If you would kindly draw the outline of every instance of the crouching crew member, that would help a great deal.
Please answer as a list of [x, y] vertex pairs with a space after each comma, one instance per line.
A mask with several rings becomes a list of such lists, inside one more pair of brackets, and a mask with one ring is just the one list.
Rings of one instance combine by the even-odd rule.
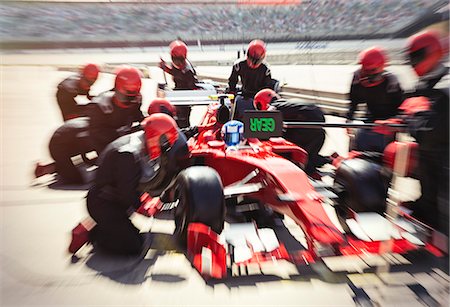
[[92, 98], [89, 93], [91, 86], [94, 84], [98, 77], [100, 69], [97, 64], [88, 64], [83, 66], [79, 73], [68, 77], [58, 84], [56, 96], [58, 105], [61, 111], [62, 115], [64, 121], [78, 117], [83, 114], [82, 108], [83, 106], [77, 104], [74, 98], [80, 95], [85, 95], [89, 100]]
[[137, 132], [121, 137], [110, 144], [104, 151], [99, 159], [99, 164], [94, 185], [89, 191], [87, 198], [87, 207], [89, 214], [97, 224], [90, 232], [89, 240], [96, 243], [103, 250], [118, 254], [137, 254], [141, 252], [143, 244], [143, 239], [138, 230], [129, 219], [130, 214], [140, 207], [141, 203], [140, 198], [143, 189], [154, 195], [159, 193], [167, 186], [180, 170], [187, 165], [188, 150], [185, 137], [180, 133], [174, 120], [169, 115], [159, 113], [150, 115], [141, 123], [144, 131]]
[[105, 92], [94, 98], [88, 112], [90, 118], [89, 129], [89, 137], [93, 146], [98, 154], [111, 142], [121, 136], [131, 132], [131, 127], [133, 122], [140, 122], [144, 117], [140, 109], [142, 102], [142, 97], [140, 93], [141, 85], [141, 73], [137, 68], [125, 66], [119, 68], [116, 73], [114, 90]]
[[143, 116], [140, 110], [141, 102], [141, 97], [140, 93], [141, 81], [139, 71], [134, 68], [122, 68], [118, 70], [115, 80], [115, 89], [101, 94], [93, 99], [93, 103], [91, 103], [85, 108], [86, 114], [90, 117], [82, 117], [73, 119], [66, 122], [59, 128], [55, 132], [51, 138], [49, 145], [50, 154], [55, 161], [56, 172], [59, 174], [62, 183], [69, 184], [81, 184], [85, 182], [79, 170], [74, 164], [70, 158], [81, 153], [85, 161], [84, 154], [94, 150], [99, 154], [109, 143], [122, 135], [129, 133], [133, 122], [142, 120]]
[[[256, 94], [254, 100], [254, 108], [257, 110], [279, 110], [282, 114], [284, 121], [319, 122], [325, 122], [325, 118], [321, 109], [313, 104], [309, 104], [296, 99], [283, 100], [280, 96], [270, 89], [263, 89]], [[308, 155], [308, 162], [305, 171], [309, 176], [315, 172], [315, 168], [331, 161], [329, 159], [318, 154], [325, 140], [325, 130], [322, 128], [317, 129], [299, 128], [291, 128], [285, 130], [283, 134], [284, 138], [307, 151]]]

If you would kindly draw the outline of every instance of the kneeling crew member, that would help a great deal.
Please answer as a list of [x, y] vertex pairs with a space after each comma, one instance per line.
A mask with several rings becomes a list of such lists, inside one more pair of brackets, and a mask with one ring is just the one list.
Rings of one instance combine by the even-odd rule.
[[56, 94], [57, 102], [62, 114], [63, 120], [66, 121], [83, 115], [82, 106], [77, 104], [74, 98], [80, 95], [85, 95], [89, 100], [92, 98], [89, 93], [91, 86], [94, 84], [98, 77], [100, 69], [97, 64], [86, 64], [80, 71], [80, 73], [70, 76], [58, 84], [58, 89]]
[[[147, 117], [142, 123], [144, 131], [137, 132], [121, 137], [109, 145], [99, 158], [99, 166], [94, 185], [89, 191], [87, 198], [87, 208], [90, 215], [97, 225], [90, 232], [90, 241], [96, 243], [103, 250], [117, 254], [137, 254], [141, 252], [143, 245], [143, 239], [138, 230], [129, 219], [130, 214], [140, 207], [141, 203], [140, 198], [142, 187], [165, 188], [180, 170], [186, 166], [186, 160], [188, 156], [188, 150], [185, 137], [179, 131], [175, 121], [169, 115], [158, 113]], [[157, 180], [159, 186], [152, 183]], [[147, 191], [152, 195], [152, 191]]]

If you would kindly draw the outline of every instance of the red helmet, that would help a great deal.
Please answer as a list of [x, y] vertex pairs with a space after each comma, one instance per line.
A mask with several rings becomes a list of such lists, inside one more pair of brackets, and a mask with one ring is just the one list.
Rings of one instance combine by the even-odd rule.
[[100, 70], [99, 66], [96, 64], [89, 63], [82, 67], [81, 72], [81, 76], [87, 80], [91, 84], [92, 84], [97, 80]]
[[98, 65], [90, 63], [91, 64], [87, 64], [80, 69], [80, 76], [81, 76], [79, 85], [81, 89], [88, 90], [89, 90], [92, 85], [97, 79], [100, 70]]
[[185, 43], [181, 41], [177, 40], [175, 40], [169, 45], [171, 57], [172, 59], [172, 64], [176, 67], [180, 69], [184, 68], [186, 64], [187, 51], [187, 47]]
[[175, 117], [176, 115], [176, 109], [170, 102], [170, 101], [164, 98], [156, 98], [150, 102], [148, 109], [148, 113], [149, 115], [157, 113], [164, 113], [170, 115], [171, 117]]
[[186, 58], [187, 56], [187, 50], [188, 52], [187, 46], [185, 43], [179, 40], [174, 40], [176, 41], [171, 42], [169, 46], [170, 50], [170, 53], [172, 57], [181, 57]]
[[438, 33], [430, 30], [428, 30], [417, 34], [409, 38], [408, 43], [407, 51], [410, 63], [418, 76], [422, 76], [430, 71], [438, 64], [441, 59], [443, 55], [443, 50], [442, 46], [440, 42]]
[[275, 100], [279, 99], [279, 95], [274, 91], [271, 89], [263, 89], [258, 92], [255, 96], [253, 102], [253, 104], [256, 110], [268, 110], [270, 103], [274, 101]]
[[142, 83], [141, 78], [142, 74], [137, 68], [126, 66], [124, 66], [119, 68], [116, 72], [115, 85], [115, 101], [118, 106], [123, 108], [127, 108], [135, 104], [140, 102], [140, 91]]
[[264, 59], [266, 54], [266, 50], [265, 43], [261, 40], [254, 40], [249, 43], [247, 50], [247, 63], [250, 68], [256, 68], [260, 66]]
[[362, 85], [368, 87], [374, 86], [380, 84], [384, 80], [383, 73], [387, 59], [385, 52], [381, 47], [372, 47], [362, 51], [359, 55], [359, 64], [361, 64], [361, 78], [360, 80]]
[[163, 113], [154, 113], [147, 117], [142, 121], [141, 126], [143, 127], [146, 141], [146, 147], [151, 161], [161, 156], [162, 150], [167, 150], [171, 148], [178, 138], [178, 132], [177, 125], [174, 119], [168, 115]]

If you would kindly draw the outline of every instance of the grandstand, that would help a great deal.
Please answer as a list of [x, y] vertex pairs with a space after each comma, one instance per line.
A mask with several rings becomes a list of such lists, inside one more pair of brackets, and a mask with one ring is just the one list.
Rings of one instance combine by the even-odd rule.
[[395, 37], [404, 29], [447, 5], [449, 1], [435, 0], [337, 0], [296, 1], [289, 5], [251, 5], [251, 1], [209, 1], [205, 0], [183, 1], [83, 1], [51, 1], [3, 1], [0, 5], [0, 37], [2, 48], [25, 47], [105, 47], [148, 46], [165, 45], [176, 37], [192, 43], [200, 41], [204, 44], [231, 43], [247, 42], [252, 39], [259, 38], [272, 42], [315, 40], [386, 38]]

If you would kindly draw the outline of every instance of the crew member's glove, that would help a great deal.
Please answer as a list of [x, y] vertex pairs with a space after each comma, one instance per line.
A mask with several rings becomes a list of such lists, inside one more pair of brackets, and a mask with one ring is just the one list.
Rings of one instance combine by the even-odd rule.
[[160, 60], [159, 66], [162, 70], [166, 72], [170, 72], [170, 69], [166, 63], [161, 57]]
[[136, 211], [136, 212], [145, 216], [150, 216], [148, 217], [155, 215], [160, 209], [162, 205], [162, 202], [161, 202], [159, 197], [152, 198], [147, 192], [143, 193], [140, 199], [141, 201], [141, 205]]
[[180, 129], [181, 131], [186, 137], [188, 139], [198, 134], [199, 130], [197, 126], [191, 126], [193, 127], [188, 127]]
[[225, 89], [225, 93], [228, 94], [233, 94], [235, 96], [236, 94], [236, 90], [234, 89], [232, 89], [228, 87]]
[[[346, 130], [346, 134], [349, 136], [354, 136], [355, 134], [355, 129], [353, 128], [345, 128]], [[347, 118], [346, 123], [351, 123], [354, 121], [350, 119], [348, 119]]]
[[398, 128], [388, 126], [394, 124], [401, 124], [404, 122], [399, 118], [389, 118], [391, 119], [381, 120], [377, 120], [373, 123], [377, 124], [377, 126], [373, 127], [372, 131], [376, 133], [377, 133], [385, 135], [391, 135], [398, 131]]
[[399, 109], [405, 113], [407, 115], [412, 115], [416, 113], [430, 110], [431, 106], [431, 104], [427, 97], [421, 96], [417, 97], [412, 97], [405, 100], [403, 102], [400, 106]]

